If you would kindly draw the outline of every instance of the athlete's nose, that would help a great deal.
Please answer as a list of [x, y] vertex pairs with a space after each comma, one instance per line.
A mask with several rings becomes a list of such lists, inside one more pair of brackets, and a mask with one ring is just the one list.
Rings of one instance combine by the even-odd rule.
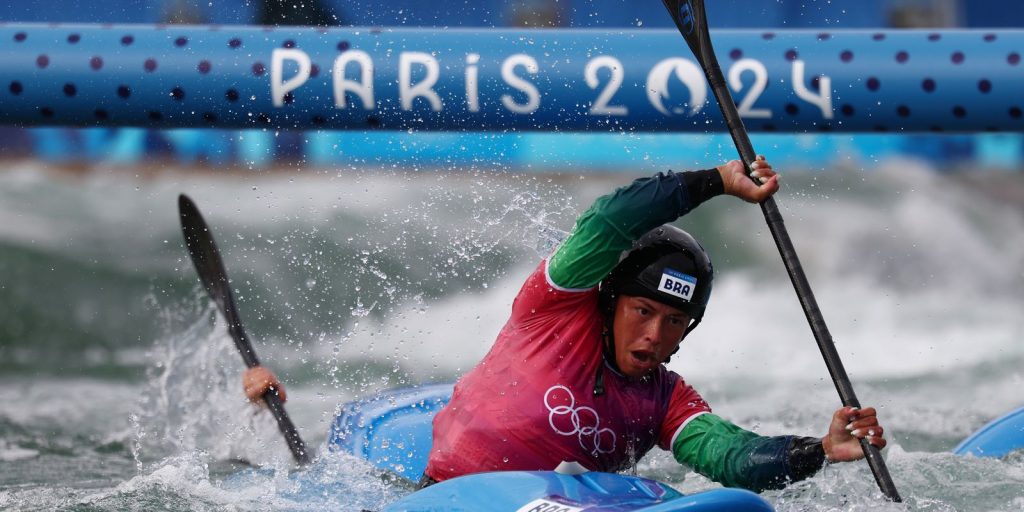
[[662, 342], [662, 335], [664, 320], [661, 316], [655, 315], [645, 325], [644, 335], [646, 339], [650, 341], [652, 345], [656, 347], [658, 345]]

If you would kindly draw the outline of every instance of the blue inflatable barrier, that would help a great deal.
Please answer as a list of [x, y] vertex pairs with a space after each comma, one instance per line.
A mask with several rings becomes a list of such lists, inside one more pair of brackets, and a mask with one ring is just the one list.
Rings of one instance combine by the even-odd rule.
[[1024, 407], [1020, 408], [990, 422], [960, 443], [953, 451], [956, 455], [973, 455], [981, 457], [1002, 457], [1013, 451], [1024, 449]]
[[[24, 126], [96, 126], [426, 130], [468, 132], [487, 131], [708, 132], [725, 128], [702, 72], [675, 30], [568, 30], [319, 28], [8, 24], [0, 28], [0, 123]], [[1024, 31], [750, 31], [715, 31], [717, 55], [746, 125], [751, 131], [790, 132], [1024, 131], [1022, 52]]]
[[[469, 475], [445, 481], [416, 492], [388, 506], [386, 512], [440, 510], [448, 511], [579, 512], [586, 510], [613, 512], [639, 511], [650, 512], [667, 512], [681, 510], [698, 512], [749, 511], [756, 512], [773, 510], [768, 502], [752, 492], [735, 489], [718, 489], [685, 496], [664, 483], [652, 480], [615, 474], [595, 472], [568, 474], [555, 471], [510, 471]], [[419, 481], [425, 468], [432, 440], [432, 421], [435, 414], [449, 401], [453, 388], [451, 384], [436, 384], [419, 387], [387, 391], [371, 398], [344, 405], [332, 426], [326, 443], [329, 450], [352, 453], [371, 462], [377, 467], [414, 481]]]

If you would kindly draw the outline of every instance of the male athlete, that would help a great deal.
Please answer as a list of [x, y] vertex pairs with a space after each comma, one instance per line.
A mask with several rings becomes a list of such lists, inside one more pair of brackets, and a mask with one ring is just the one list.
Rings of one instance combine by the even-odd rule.
[[[860, 437], [881, 448], [887, 444], [873, 408], [836, 410], [825, 437], [763, 436], [744, 430], [714, 414], [700, 395], [664, 365], [686, 336], [700, 323], [710, 295], [714, 271], [706, 252], [689, 234], [668, 224], [722, 192], [752, 202], [762, 201], [778, 191], [778, 176], [761, 156], [750, 169], [758, 184], [748, 178], [738, 160], [704, 171], [660, 174], [639, 180], [597, 200], [577, 221], [573, 232], [527, 279], [512, 306], [511, 316], [484, 360], [457, 382], [450, 402], [434, 419], [433, 444], [421, 486], [475, 472], [510, 470], [554, 470], [562, 461], [574, 462], [590, 470], [614, 472], [628, 468], [656, 445], [670, 452], [680, 462], [723, 485], [758, 491], [781, 487], [816, 473], [825, 463], [863, 459]], [[255, 402], [271, 384], [283, 392], [271, 371], [256, 367], [242, 376], [247, 395]]]

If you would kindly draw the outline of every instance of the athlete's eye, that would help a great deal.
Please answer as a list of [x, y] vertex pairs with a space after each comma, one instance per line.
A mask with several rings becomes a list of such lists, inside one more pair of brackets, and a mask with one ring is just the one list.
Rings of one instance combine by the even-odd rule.
[[651, 311], [645, 307], [640, 306], [636, 308], [637, 313], [641, 315], [645, 316]]
[[671, 325], [676, 326], [680, 325], [682, 324], [682, 320], [678, 318], [674, 317], [670, 317], [669, 321]]

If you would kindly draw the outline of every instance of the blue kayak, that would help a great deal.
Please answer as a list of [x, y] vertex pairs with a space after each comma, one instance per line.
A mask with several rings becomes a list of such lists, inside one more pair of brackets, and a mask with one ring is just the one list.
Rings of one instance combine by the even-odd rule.
[[973, 455], [981, 457], [1002, 457], [1015, 450], [1024, 449], [1024, 406], [990, 422], [960, 443], [953, 451], [956, 455]]
[[370, 462], [375, 466], [416, 482], [420, 479], [426, 466], [432, 442], [432, 421], [435, 414], [448, 403], [453, 389], [453, 384], [436, 384], [387, 391], [372, 398], [351, 402], [343, 406], [331, 427], [327, 440], [327, 446], [330, 451], [351, 453]]
[[[386, 511], [482, 511], [535, 512], [615, 512], [638, 511], [648, 512], [691, 511], [707, 512], [736, 511], [773, 511], [771, 505], [755, 493], [737, 489], [716, 489], [685, 496], [666, 484], [650, 479], [601, 472], [509, 471], [467, 475], [442, 482], [418, 491], [388, 506]], [[419, 480], [426, 465], [431, 445], [433, 416], [450, 400], [452, 384], [436, 384], [388, 391], [371, 398], [345, 404], [331, 427], [327, 442], [329, 451], [351, 453], [369, 461], [377, 467], [414, 481]]]
[[601, 472], [588, 472], [577, 475], [560, 474], [554, 471], [510, 471], [468, 475], [439, 483], [416, 492], [388, 506], [385, 511], [420, 511], [424, 510], [536, 512], [627, 511], [659, 512], [678, 511], [773, 511], [771, 505], [758, 495], [748, 491], [736, 489], [717, 489], [686, 496], [660, 482], [648, 479]]

